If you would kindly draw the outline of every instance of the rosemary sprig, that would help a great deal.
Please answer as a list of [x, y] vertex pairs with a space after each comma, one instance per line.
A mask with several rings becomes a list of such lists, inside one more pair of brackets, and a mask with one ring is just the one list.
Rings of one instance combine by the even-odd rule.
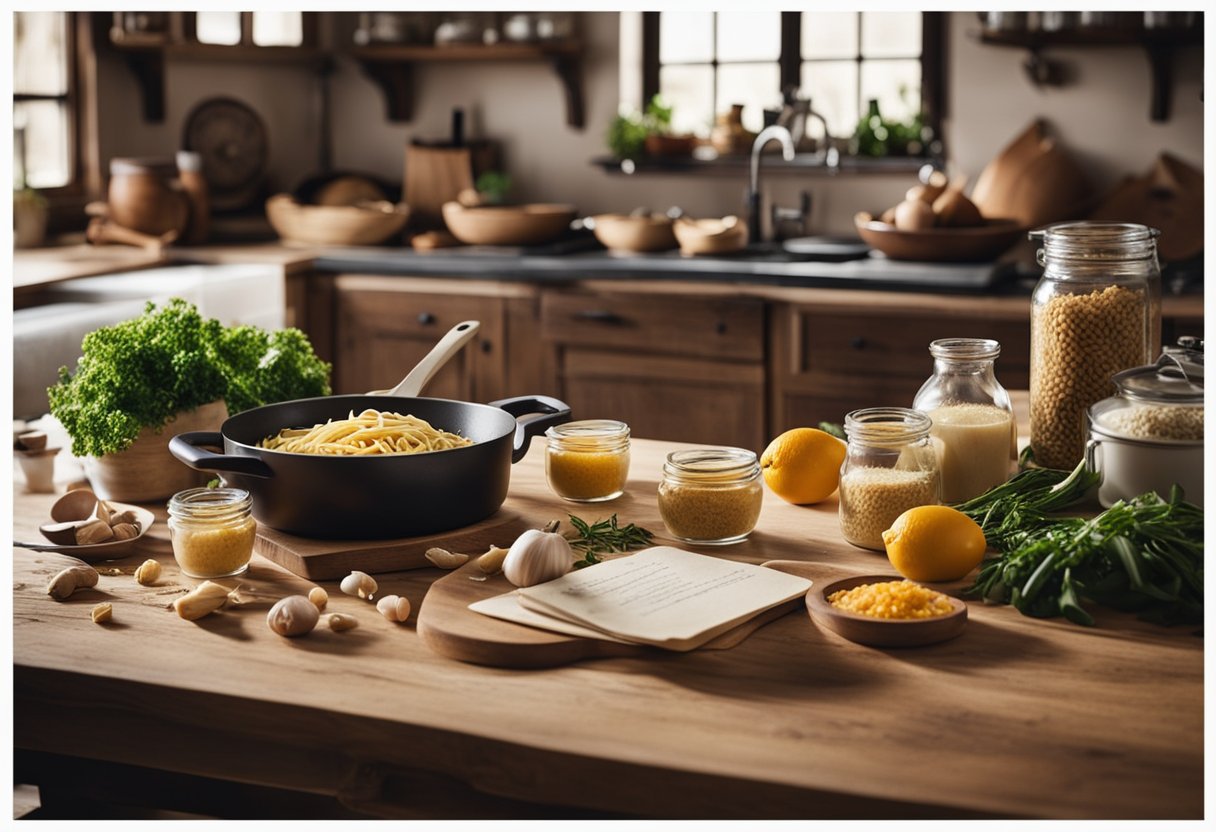
[[583, 558], [575, 563], [575, 569], [581, 568], [601, 562], [600, 554], [615, 552], [624, 552], [645, 547], [650, 544], [653, 534], [648, 530], [632, 523], [620, 527], [617, 515], [613, 514], [610, 518], [590, 524], [574, 515], [568, 517], [576, 535], [568, 537], [571, 547], [583, 554]]

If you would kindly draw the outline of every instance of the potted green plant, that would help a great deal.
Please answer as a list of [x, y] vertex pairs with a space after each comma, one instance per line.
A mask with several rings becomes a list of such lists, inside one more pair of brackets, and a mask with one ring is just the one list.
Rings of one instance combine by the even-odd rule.
[[225, 327], [216, 319], [204, 319], [193, 305], [175, 298], [161, 308], [150, 302], [141, 316], [86, 334], [75, 372], [60, 368], [60, 381], [48, 389], [51, 411], [71, 437], [73, 454], [84, 459], [86, 473], [96, 493], [106, 499], [140, 502], [165, 498], [180, 490], [200, 484], [200, 475], [175, 460], [166, 449], [172, 434], [197, 430], [217, 430], [229, 414], [272, 402], [329, 394], [329, 365], [317, 358], [305, 334], [293, 328], [270, 332], [250, 325]]
[[691, 135], [677, 135], [672, 132], [673, 107], [665, 103], [661, 96], [656, 95], [648, 102], [645, 112], [617, 115], [610, 124], [607, 139], [609, 149], [617, 159], [636, 159], [643, 155], [660, 156], [685, 156], [691, 154], [696, 144], [696, 137]]

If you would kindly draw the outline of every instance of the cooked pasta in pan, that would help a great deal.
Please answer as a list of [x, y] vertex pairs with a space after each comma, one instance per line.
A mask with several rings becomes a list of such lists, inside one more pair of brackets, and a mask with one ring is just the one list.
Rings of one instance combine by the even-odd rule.
[[434, 427], [424, 420], [410, 415], [367, 409], [356, 416], [352, 411], [347, 419], [333, 420], [307, 428], [288, 428], [259, 442], [257, 447], [292, 453], [323, 455], [372, 455], [405, 454], [449, 449], [473, 444], [473, 440]]

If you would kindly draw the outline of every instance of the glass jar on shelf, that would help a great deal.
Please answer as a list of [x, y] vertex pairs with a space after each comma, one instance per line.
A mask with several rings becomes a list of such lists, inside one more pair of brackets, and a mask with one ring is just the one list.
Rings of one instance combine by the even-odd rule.
[[995, 377], [994, 364], [1000, 353], [1000, 345], [995, 339], [949, 338], [932, 341], [930, 350], [934, 363], [933, 375], [924, 383], [914, 398], [913, 408], [926, 414], [932, 421], [931, 435], [938, 450], [941, 479], [941, 501], [948, 503], [958, 503], [972, 498], [1007, 480], [1016, 451], [1016, 426], [1009, 394]]
[[707, 448], [672, 452], [667, 457], [658, 491], [658, 508], [665, 525], [671, 535], [685, 542], [701, 545], [723, 545], [743, 541], [757, 524], [763, 498], [760, 464], [754, 452], [739, 448]]
[[1160, 344], [1160, 306], [1161, 278], [1156, 255], [1157, 230], [1138, 224], [1107, 222], [1069, 222], [1031, 232], [1030, 237], [1043, 243], [1037, 258], [1045, 270], [1032, 296], [1030, 388], [1030, 444], [1036, 465], [1067, 470], [1078, 465], [1084, 454], [1086, 413], [1091, 406], [1113, 392], [1111, 377], [1121, 371], [1149, 363]]
[[550, 487], [556, 495], [564, 499], [579, 502], [600, 502], [614, 499], [623, 495], [630, 464], [630, 430], [627, 424], [613, 420], [582, 420], [555, 426], [547, 429], [546, 474]]
[[847, 441], [846, 457], [841, 469], [839, 492], [839, 519], [842, 535], [848, 542], [859, 547], [883, 551], [885, 547], [882, 535], [905, 510], [924, 505], [937, 505], [940, 501], [941, 481], [937, 453], [929, 438], [932, 422], [924, 412], [904, 407], [883, 407], [857, 410], [847, 414], [844, 424]]

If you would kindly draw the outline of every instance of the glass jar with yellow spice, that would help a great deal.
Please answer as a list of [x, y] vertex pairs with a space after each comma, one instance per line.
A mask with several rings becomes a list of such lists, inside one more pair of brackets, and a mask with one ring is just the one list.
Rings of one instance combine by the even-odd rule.
[[550, 487], [559, 497], [576, 502], [597, 502], [615, 499], [623, 494], [630, 466], [630, 429], [624, 422], [610, 420], [581, 420], [552, 427], [547, 430], [546, 474]]
[[740, 448], [714, 448], [673, 452], [667, 456], [658, 492], [658, 508], [668, 531], [676, 538], [693, 544], [714, 545], [735, 543], [744, 540], [755, 527], [760, 513], [763, 494], [760, 478], [761, 470], [755, 453]]
[[168, 523], [174, 556], [183, 573], [195, 578], [214, 578], [238, 575], [246, 570], [252, 554], [257, 523], [251, 516], [251, 496], [246, 490], [222, 487], [189, 489], [175, 494], [168, 504]]

